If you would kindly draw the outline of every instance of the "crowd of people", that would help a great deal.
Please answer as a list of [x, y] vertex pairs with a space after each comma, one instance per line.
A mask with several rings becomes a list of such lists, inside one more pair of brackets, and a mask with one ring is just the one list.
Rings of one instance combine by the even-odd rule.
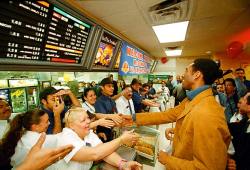
[[[245, 77], [244, 69], [240, 68], [234, 71], [234, 77], [225, 79], [222, 83], [218, 80], [223, 75], [218, 66], [212, 59], [197, 59], [188, 66], [183, 76], [176, 76], [176, 80], [173, 80], [173, 76], [169, 76], [167, 81], [162, 81], [160, 89], [155, 89], [151, 80], [146, 84], [135, 78], [128, 86], [124, 81], [116, 82], [111, 75], [101, 80], [98, 86], [93, 82], [93, 87], [84, 88], [80, 100], [69, 90], [61, 89], [57, 90], [53, 87], [46, 87], [39, 95], [41, 107], [19, 114], [10, 121], [11, 107], [5, 99], [0, 99], [1, 140], [0, 145], [0, 169], [17, 169], [21, 170], [30, 169], [90, 169], [95, 161], [102, 160], [120, 169], [126, 170], [133, 169], [140, 169], [142, 165], [135, 161], [125, 160], [115, 152], [120, 145], [137, 142], [140, 136], [132, 131], [125, 132], [119, 137], [113, 127], [129, 126], [133, 124], [140, 125], [155, 125], [176, 122], [175, 128], [167, 132], [174, 134], [173, 143], [173, 151], [171, 155], [163, 151], [159, 152], [158, 160], [169, 169], [212, 169], [216, 170], [233, 169], [245, 170], [250, 169], [248, 163], [250, 152], [249, 136], [250, 132], [250, 95], [249, 91], [250, 83]], [[161, 107], [157, 99], [163, 94], [175, 97], [175, 103], [176, 107], [155, 113], [149, 113], [149, 107]], [[70, 105], [64, 102], [65, 95], [71, 100]]]

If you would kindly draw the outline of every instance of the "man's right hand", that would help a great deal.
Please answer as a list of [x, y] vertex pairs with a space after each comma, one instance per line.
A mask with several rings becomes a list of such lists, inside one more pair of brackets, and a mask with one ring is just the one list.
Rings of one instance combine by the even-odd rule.
[[60, 102], [58, 103], [55, 102], [53, 106], [54, 117], [55, 116], [60, 116], [60, 115], [64, 109], [65, 105], [63, 100], [61, 96], [59, 96]]

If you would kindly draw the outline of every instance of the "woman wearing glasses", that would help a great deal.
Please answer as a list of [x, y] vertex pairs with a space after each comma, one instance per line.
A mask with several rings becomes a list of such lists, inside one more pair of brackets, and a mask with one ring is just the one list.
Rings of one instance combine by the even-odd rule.
[[133, 143], [138, 140], [138, 136], [131, 131], [126, 132], [118, 138], [106, 143], [102, 143], [98, 137], [90, 128], [90, 120], [86, 112], [83, 108], [75, 108], [68, 111], [65, 116], [65, 127], [61, 133], [58, 137], [58, 146], [63, 146], [71, 143], [74, 147], [74, 149], [60, 161], [56, 165], [56, 169], [73, 170], [87, 170], [91, 168], [93, 161], [102, 160], [102, 159], [106, 162], [114, 166], [124, 170], [135, 169], [140, 169], [141, 165], [134, 161], [127, 161], [122, 159], [115, 151], [120, 145], [124, 144]]

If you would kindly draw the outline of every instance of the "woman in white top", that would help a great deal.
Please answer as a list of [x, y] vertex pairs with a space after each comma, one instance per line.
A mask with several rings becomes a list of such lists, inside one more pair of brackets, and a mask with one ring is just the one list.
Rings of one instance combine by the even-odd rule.
[[106, 143], [102, 143], [100, 139], [93, 132], [90, 128], [90, 120], [85, 110], [81, 108], [75, 108], [71, 109], [66, 113], [65, 118], [66, 125], [59, 137], [58, 144], [57, 146], [62, 146], [66, 144], [72, 144], [74, 147], [74, 149], [60, 161], [56, 165], [56, 169], [71, 170], [88, 170], [91, 168], [93, 161], [101, 160], [102, 158], [106, 162], [112, 165], [124, 170], [137, 169], [141, 167], [141, 165], [133, 160], [128, 162], [122, 159], [115, 151], [121, 144], [135, 142], [138, 140], [138, 136], [131, 131], [130, 132], [126, 132], [118, 138]]
[[83, 96], [82, 94], [82, 99], [84, 102], [82, 105], [83, 108], [87, 111], [93, 114], [95, 114], [95, 119], [96, 117], [97, 121], [93, 122], [90, 124], [90, 128], [93, 128], [99, 125], [106, 127], [113, 127], [116, 123], [117, 125], [122, 123], [122, 118], [120, 114], [108, 114], [96, 113], [95, 110], [94, 105], [96, 101], [97, 97], [95, 92], [94, 89], [90, 88], [86, 88], [84, 91]]
[[[0, 167], [4, 169], [6, 168], [9, 169], [11, 163], [14, 169], [22, 163], [32, 146], [36, 143], [40, 136], [42, 132], [46, 132], [49, 124], [49, 118], [47, 113], [41, 110], [35, 109], [25, 113], [17, 115], [10, 123], [10, 127], [4, 138], [2, 140], [0, 144]], [[51, 148], [56, 148], [57, 140], [56, 136], [48, 135], [42, 147]]]

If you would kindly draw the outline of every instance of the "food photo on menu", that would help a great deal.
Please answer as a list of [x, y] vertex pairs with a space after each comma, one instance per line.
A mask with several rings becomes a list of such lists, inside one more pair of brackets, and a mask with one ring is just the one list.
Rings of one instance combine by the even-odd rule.
[[100, 43], [100, 47], [99, 47], [95, 61], [95, 65], [103, 66], [105, 67], [109, 67], [110, 61], [111, 63], [111, 58], [113, 55], [114, 47], [112, 45], [101, 42]]

